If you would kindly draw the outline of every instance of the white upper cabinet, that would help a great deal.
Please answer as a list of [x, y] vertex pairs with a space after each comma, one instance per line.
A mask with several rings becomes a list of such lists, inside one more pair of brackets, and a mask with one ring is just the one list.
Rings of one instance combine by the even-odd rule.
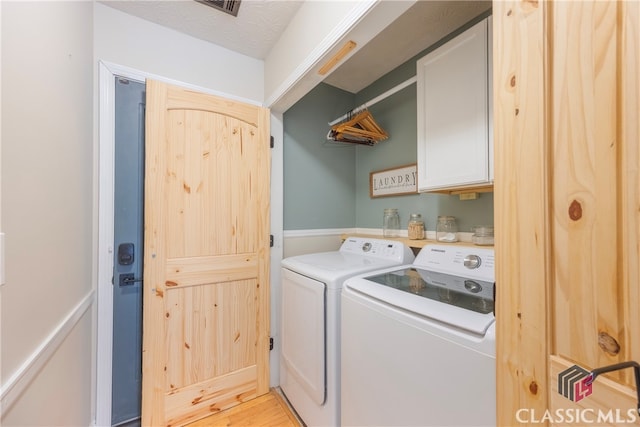
[[490, 18], [487, 18], [428, 54], [417, 62], [417, 137], [418, 191], [432, 191], [487, 186], [493, 181], [492, 148], [492, 133], [490, 127], [490, 58], [489, 43]]

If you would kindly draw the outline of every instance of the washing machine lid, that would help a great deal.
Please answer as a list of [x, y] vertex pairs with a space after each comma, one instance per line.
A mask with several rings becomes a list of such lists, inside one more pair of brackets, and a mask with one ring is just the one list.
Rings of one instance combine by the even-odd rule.
[[361, 295], [375, 299], [382, 303], [431, 320], [443, 325], [467, 331], [483, 337], [491, 325], [495, 322], [493, 294], [493, 283], [466, 279], [462, 277], [447, 276], [438, 273], [422, 271], [412, 267], [404, 267], [399, 269], [389, 269], [349, 279], [345, 282], [344, 287]]
[[336, 251], [329, 252], [317, 253], [296, 256], [284, 259], [281, 264], [285, 268], [311, 278], [322, 282], [326, 284], [328, 288], [340, 288], [345, 279], [360, 274], [390, 267], [400, 265], [397, 261], [381, 258], [357, 255], [355, 254]]

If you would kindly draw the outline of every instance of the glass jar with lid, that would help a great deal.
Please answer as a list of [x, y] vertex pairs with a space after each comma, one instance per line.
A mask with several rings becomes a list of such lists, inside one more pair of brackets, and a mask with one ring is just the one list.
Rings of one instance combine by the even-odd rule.
[[424, 222], [422, 219], [421, 214], [414, 214], [416, 213], [410, 215], [410, 218], [408, 224], [408, 238], [411, 240], [419, 240], [424, 239], [425, 235], [425, 229]]
[[383, 225], [383, 237], [399, 237], [400, 233], [400, 220], [397, 208], [389, 208], [384, 210]]
[[477, 245], [494, 245], [494, 226], [475, 226], [474, 229], [474, 233], [472, 237], [473, 243]]
[[458, 229], [455, 217], [451, 216], [438, 216], [437, 224], [436, 229], [436, 239], [441, 242], [446, 242], [450, 243], [458, 241], [458, 234], [457, 236]]

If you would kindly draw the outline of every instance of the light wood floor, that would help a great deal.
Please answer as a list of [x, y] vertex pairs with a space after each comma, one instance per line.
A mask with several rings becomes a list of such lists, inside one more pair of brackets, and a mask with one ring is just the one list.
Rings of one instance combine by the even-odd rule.
[[240, 426], [274, 426], [299, 427], [301, 426], [296, 417], [291, 411], [287, 403], [284, 399], [276, 390], [272, 389], [269, 393], [247, 402], [187, 425], [186, 427]]

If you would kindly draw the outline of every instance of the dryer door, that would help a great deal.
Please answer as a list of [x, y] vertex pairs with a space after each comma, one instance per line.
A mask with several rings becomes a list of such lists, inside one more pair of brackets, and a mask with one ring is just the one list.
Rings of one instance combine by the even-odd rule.
[[[322, 405], [326, 397], [326, 373], [325, 320], [326, 284], [283, 268], [282, 275], [282, 357], [287, 372], [306, 392], [318, 405]], [[280, 384], [287, 393], [286, 384]]]

